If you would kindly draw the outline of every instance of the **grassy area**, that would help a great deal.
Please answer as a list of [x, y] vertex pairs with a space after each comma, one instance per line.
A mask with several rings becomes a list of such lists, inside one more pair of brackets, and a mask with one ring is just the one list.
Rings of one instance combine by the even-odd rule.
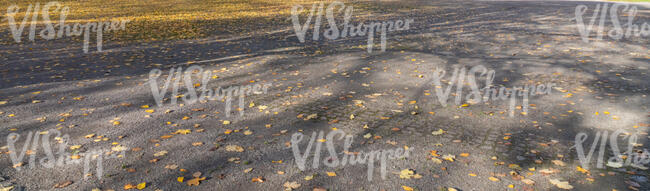
[[650, 2], [650, 0], [611, 0], [609, 1], [624, 2]]
[[[156, 40], [183, 39], [201, 37], [217, 34], [245, 33], [255, 31], [249, 28], [256, 24], [280, 22], [290, 14], [290, 7], [295, 4], [302, 4], [311, 3], [311, 0], [112, 0], [108, 1], [104, 0], [66, 1], [60, 2], [71, 9], [66, 21], [70, 23], [79, 22], [83, 23], [114, 19], [127, 19], [131, 20], [126, 30], [117, 32], [113, 37], [121, 39]], [[17, 2], [11, 2], [19, 6], [21, 10], [17, 16], [21, 20], [27, 5], [38, 2], [42, 5], [48, 1], [21, 0]], [[4, 0], [0, 5], [1, 11], [5, 14], [10, 2]], [[52, 22], [58, 20], [59, 13], [50, 13]], [[7, 22], [3, 22], [0, 26], [7, 30]]]
[[[71, 9], [65, 23], [81, 22], [80, 23], [103, 21], [114, 19], [128, 19], [132, 22], [127, 24], [127, 30], [108, 33], [104, 38], [116, 41], [149, 41], [183, 39], [188, 39], [219, 35], [245, 35], [256, 32], [267, 31], [275, 28], [291, 26], [290, 16], [292, 5], [302, 4], [309, 8], [312, 3], [319, 2], [314, 0], [86, 0], [82, 1], [76, 0], [64, 0], [60, 2]], [[40, 2], [41, 8], [48, 0], [18, 0], [13, 2], [5, 1], [0, 2], [0, 9], [2, 16], [6, 17], [7, 7], [14, 4], [19, 6], [21, 10], [17, 15], [17, 20], [23, 18], [28, 5]], [[347, 5], [354, 5], [356, 15], [364, 10], [376, 11], [382, 9], [367, 2], [350, 2], [343, 1]], [[50, 12], [50, 20], [58, 22], [59, 12]], [[8, 31], [7, 21], [3, 20], [0, 24], [0, 30]], [[11, 38], [3, 38], [4, 41]]]

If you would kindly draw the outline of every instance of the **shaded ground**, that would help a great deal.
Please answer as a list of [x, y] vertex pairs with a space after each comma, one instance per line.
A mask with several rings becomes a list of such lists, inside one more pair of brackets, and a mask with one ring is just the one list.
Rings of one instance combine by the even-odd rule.
[[[403, 190], [405, 185], [417, 190], [435, 190], [450, 187], [462, 190], [558, 190], [549, 179], [567, 181], [577, 190], [648, 190], [647, 172], [633, 167], [596, 169], [597, 155], [592, 158], [588, 173], [578, 172], [575, 167], [581, 166], [573, 146], [576, 134], [583, 132], [590, 135], [584, 146], [589, 149], [596, 132], [621, 130], [638, 135], [639, 151], [647, 147], [649, 117], [648, 80], [648, 38], [637, 37], [618, 40], [606, 38], [583, 43], [573, 20], [575, 7], [583, 3], [592, 11], [598, 2], [552, 2], [530, 1], [484, 2], [409, 1], [403, 3], [415, 9], [390, 8], [394, 2], [386, 2], [384, 13], [360, 16], [353, 21], [411, 19], [415, 21], [411, 30], [389, 33], [387, 52], [365, 52], [366, 37], [299, 42], [291, 25], [278, 25], [273, 31], [230, 38], [212, 37], [190, 40], [141, 43], [108, 43], [104, 48], [107, 52], [83, 54], [79, 43], [55, 41], [3, 45], [0, 49], [1, 68], [0, 101], [8, 101], [0, 106], [0, 136], [4, 140], [12, 132], [26, 137], [28, 133], [56, 128], [71, 138], [69, 145], [82, 145], [78, 150], [109, 149], [119, 145], [129, 148], [122, 158], [103, 160], [104, 171], [101, 180], [94, 175], [84, 182], [83, 165], [74, 164], [51, 168], [14, 169], [7, 148], [2, 148], [0, 174], [6, 179], [2, 184], [30, 190], [52, 189], [55, 184], [69, 180], [74, 183], [59, 190], [124, 189], [124, 185], [147, 182], [146, 190], [282, 190], [284, 183], [295, 181], [302, 185], [296, 190], [312, 190], [315, 186], [333, 190]], [[171, 67], [187, 68], [193, 64], [215, 72], [218, 77], [207, 85], [213, 88], [269, 82], [273, 84], [268, 93], [245, 98], [245, 114], [240, 117], [235, 109], [229, 118], [224, 113], [224, 103], [219, 101], [192, 104], [155, 106], [148, 79], [149, 71], [159, 67], [165, 76]], [[515, 117], [509, 117], [507, 100], [461, 106], [453, 104], [453, 95], [445, 108], [439, 103], [432, 82], [433, 71], [444, 69], [450, 75], [454, 66], [470, 67], [480, 65], [496, 71], [495, 84], [506, 87], [554, 82], [558, 87], [549, 95], [531, 97], [531, 109], [525, 116], [518, 109]], [[301, 170], [297, 167], [289, 142], [293, 133], [329, 132], [334, 128], [355, 136], [351, 151], [357, 152], [408, 147], [414, 149], [409, 157], [390, 161], [386, 179], [381, 179], [376, 168], [372, 182], [366, 178], [367, 165], [351, 165]], [[208, 178], [195, 187], [177, 181], [178, 176], [189, 180], [196, 171]], [[649, 7], [640, 6], [634, 23], [650, 22]], [[432, 161], [432, 149], [441, 155], [450, 154], [456, 157], [455, 161], [444, 160], [440, 165]], [[421, 178], [402, 179], [398, 173], [405, 169], [413, 169]], [[242, 146], [244, 152], [232, 152], [225, 149], [229, 145]], [[191, 133], [162, 137], [189, 128]], [[45, 153], [36, 151], [35, 158], [42, 159]], [[264, 182], [252, 182], [255, 177], [263, 177]], [[525, 184], [521, 178], [532, 180], [535, 184]], [[553, 160], [563, 161], [564, 166], [553, 164]], [[441, 135], [432, 135], [439, 129], [446, 131]], [[161, 151], [168, 151], [165, 156], [154, 156]], [[317, 118], [305, 120], [311, 114], [317, 114]], [[557, 169], [552, 174], [539, 171]], [[24, 138], [17, 143], [20, 152]], [[100, 135], [109, 139], [95, 141]], [[178, 165], [175, 169], [164, 168], [169, 165]], [[328, 176], [326, 172], [335, 172], [337, 176]], [[471, 92], [466, 87], [463, 96]]]

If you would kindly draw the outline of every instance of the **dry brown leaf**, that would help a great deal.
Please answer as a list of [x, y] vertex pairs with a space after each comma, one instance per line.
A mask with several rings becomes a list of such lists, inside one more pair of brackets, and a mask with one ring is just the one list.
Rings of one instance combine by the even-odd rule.
[[567, 165], [563, 162], [559, 160], [552, 160], [551, 162], [556, 165], [559, 166], [565, 166]]
[[291, 182], [285, 182], [283, 186], [288, 188], [295, 189], [299, 188], [302, 185], [300, 184], [299, 184], [295, 181]]
[[186, 182], [188, 186], [197, 186], [201, 183], [199, 182], [206, 179], [205, 177], [200, 177], [202, 178], [194, 178], [190, 180], [186, 181]]
[[61, 182], [60, 182], [54, 185], [54, 188], [63, 188], [68, 186], [72, 184], [74, 182], [67, 180], [69, 181]]

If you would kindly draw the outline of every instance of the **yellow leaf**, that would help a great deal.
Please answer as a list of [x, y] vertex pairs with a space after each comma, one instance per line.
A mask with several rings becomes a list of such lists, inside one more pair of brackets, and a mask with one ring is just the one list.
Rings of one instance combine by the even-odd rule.
[[143, 105], [140, 107], [144, 109], [149, 108], [149, 105]]
[[230, 121], [226, 120], [224, 120], [223, 123], [225, 125], [227, 125], [231, 123]]
[[119, 145], [112, 147], [111, 150], [117, 152], [123, 151], [128, 149], [128, 148], [121, 145]]
[[497, 178], [495, 177], [489, 177], [488, 179], [495, 182], [501, 181]]
[[415, 190], [411, 187], [407, 186], [403, 186], [401, 187], [405, 190], [403, 191], [412, 191]]
[[474, 177], [478, 176], [477, 175], [473, 173], [469, 173], [468, 175]]
[[333, 176], [337, 176], [335, 172], [326, 172], [328, 176], [333, 177]]
[[445, 131], [441, 129], [437, 130], [439, 131], [434, 131], [433, 130], [432, 135], [443, 135], [441, 134], [445, 133]]
[[158, 151], [160, 152], [154, 153], [154, 155], [155, 157], [167, 155], [166, 154], [169, 152], [164, 150], [162, 151]]
[[184, 179], [184, 177], [178, 177], [177, 180], [178, 182], [182, 183]]
[[152, 109], [147, 109], [149, 110], [145, 110], [145, 112], [149, 113], [153, 113], [155, 111]]
[[454, 162], [455, 156], [456, 155], [445, 154], [447, 155], [443, 155], [442, 158], [445, 160], [447, 160], [451, 162]]
[[189, 129], [180, 129], [175, 132], [171, 134], [188, 134], [192, 131]]
[[145, 188], [146, 186], [146, 182], [143, 182], [139, 184], [135, 187], [139, 190], [141, 190]]
[[400, 178], [405, 179], [410, 179], [413, 175], [414, 177], [415, 172], [413, 170], [407, 169], [403, 169], [405, 170], [400, 171]]
[[126, 184], [124, 187], [125, 190], [127, 190], [136, 188], [136, 186], [131, 184]]
[[585, 173], [589, 173], [589, 171], [579, 166], [576, 166], [576, 170], [578, 171], [587, 174]]

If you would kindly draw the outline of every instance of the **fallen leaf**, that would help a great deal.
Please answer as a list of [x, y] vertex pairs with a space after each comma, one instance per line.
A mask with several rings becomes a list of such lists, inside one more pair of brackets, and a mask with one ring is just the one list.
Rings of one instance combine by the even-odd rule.
[[556, 165], [559, 166], [565, 166], [567, 165], [563, 162], [559, 160], [552, 160], [551, 162]]
[[415, 173], [413, 170], [409, 169], [405, 169], [399, 172], [401, 173], [399, 174], [400, 178], [405, 179], [409, 179], [416, 174]]
[[117, 152], [123, 151], [128, 149], [128, 148], [121, 145], [119, 145], [112, 147], [111, 150]]
[[74, 182], [67, 180], [69, 181], [61, 182], [60, 182], [54, 185], [54, 188], [63, 188], [68, 186], [72, 184]]
[[188, 134], [192, 131], [189, 129], [180, 129], [175, 132], [171, 134]]
[[529, 185], [531, 185], [535, 183], [533, 180], [527, 179], [522, 179], [521, 181], [526, 184]]
[[205, 177], [199, 178], [198, 177], [187, 181], [186, 184], [189, 186], [197, 186], [199, 185], [201, 180], [205, 180], [206, 179]]
[[580, 172], [585, 174], [589, 173], [589, 171], [585, 169], [580, 166], [576, 166], [576, 170]]
[[552, 174], [556, 172], [554, 169], [543, 169], [538, 171], [541, 173], [546, 174]]
[[146, 186], [146, 182], [143, 182], [139, 184], [135, 187], [139, 190], [141, 190], [145, 188]]
[[132, 184], [128, 183], [130, 184], [127, 184], [123, 187], [125, 190], [134, 189], [136, 188], [136, 186]]
[[296, 189], [300, 187], [302, 185], [300, 184], [299, 184], [295, 181], [291, 182], [286, 182], [282, 185], [285, 187], [292, 189]]
[[570, 182], [566, 181], [561, 181], [557, 179], [550, 179], [549, 182], [559, 188], [568, 190], [573, 189], [573, 186], [568, 183]]
[[162, 150], [164, 151], [160, 151], [156, 153], [154, 153], [154, 156], [157, 157], [166, 155], [168, 152], [169, 151]]
[[446, 154], [441, 157], [445, 160], [447, 160], [453, 162], [454, 162], [455, 156], [456, 155]]
[[243, 147], [236, 145], [228, 145], [224, 148], [226, 148], [226, 151], [233, 152], [242, 152], [244, 151]]
[[304, 120], [306, 121], [312, 119], [314, 119], [319, 115], [315, 114], [311, 114], [307, 116]]
[[264, 178], [260, 176], [261, 177], [256, 177], [252, 178], [252, 182], [257, 182], [262, 183], [266, 180]]
[[441, 134], [445, 133], [445, 131], [441, 129], [437, 130], [439, 131], [434, 131], [433, 130], [432, 135], [443, 135]]
[[170, 169], [174, 170], [174, 169], [178, 168], [178, 165], [174, 164], [170, 164], [165, 166], [166, 169]]

